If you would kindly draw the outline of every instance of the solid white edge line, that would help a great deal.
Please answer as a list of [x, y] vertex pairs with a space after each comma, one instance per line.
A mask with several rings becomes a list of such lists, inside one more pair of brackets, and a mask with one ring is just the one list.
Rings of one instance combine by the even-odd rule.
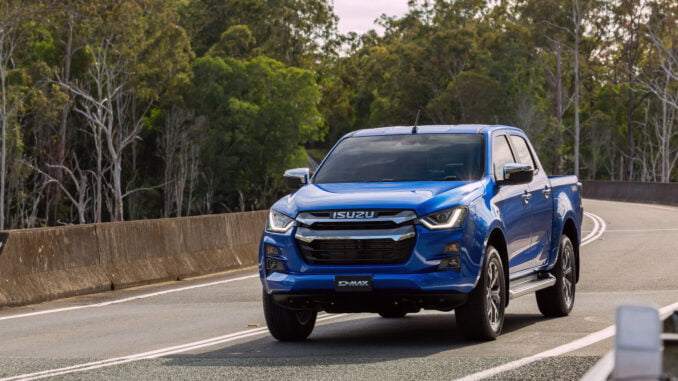
[[[502, 365], [465, 376], [453, 381], [473, 381], [494, 376], [500, 373], [518, 368], [536, 361], [557, 356], [580, 349], [603, 340], [614, 336], [615, 332], [615, 324], [566, 344], [557, 347], [534, 355], [510, 362]], [[660, 316], [664, 317], [678, 308], [678, 302], [662, 307], [659, 311]]]
[[590, 240], [593, 241], [599, 239], [607, 230], [607, 226], [603, 218], [597, 215], [595, 216], [598, 218], [601, 225], [601, 229], [600, 230], [595, 238], [595, 239]]
[[589, 234], [586, 238], [582, 240], [581, 246], [584, 246], [588, 244], [593, 242], [599, 238], [605, 233], [606, 229], [606, 224], [604, 220], [599, 216], [592, 213], [584, 212], [590, 218], [597, 220], [599, 224], [599, 230], [596, 231], [595, 235]]
[[593, 217], [591, 213], [585, 212], [584, 211], [584, 216], [592, 220], [594, 224], [592, 230], [589, 234], [582, 238], [582, 243], [586, 241], [590, 238], [597, 233], [598, 230], [600, 225], [598, 221]]
[[212, 282], [170, 289], [152, 293], [139, 295], [131, 297], [104, 302], [97, 303], [86, 305], [81, 305], [61, 308], [34, 312], [0, 317], [0, 321], [5, 320], [29, 317], [54, 313], [91, 308], [108, 306], [161, 295], [182, 291], [218, 285], [229, 283], [242, 280], [254, 278], [259, 276], [259, 274], [252, 275]]
[[598, 221], [598, 229], [594, 235], [584, 242], [585, 246], [592, 242], [600, 238], [607, 229], [607, 225], [605, 224], [605, 220], [597, 214], [589, 213], [591, 217]]
[[669, 205], [661, 206], [663, 204], [651, 204], [639, 202], [631, 202], [619, 201], [609, 200], [589, 199], [584, 199], [592, 202], [615, 203], [619, 203], [628, 204], [645, 207], [655, 209], [665, 210], [674, 212], [678, 212], [678, 207], [673, 207]]
[[[91, 362], [26, 374], [18, 375], [0, 379], [2, 381], [33, 380], [43, 378], [56, 376], [117, 365], [147, 359], [152, 359], [173, 354], [180, 353], [225, 343], [249, 337], [263, 334], [267, 332], [267, 327], [261, 327], [256, 329], [241, 331], [226, 335], [174, 346], [136, 354]], [[316, 320], [321, 322], [347, 316], [349, 314], [337, 314], [335, 315], [324, 315]]]
[[667, 232], [678, 231], [678, 228], [658, 228], [656, 229], [617, 229], [609, 230], [611, 229], [606, 230], [606, 233], [631, 233], [652, 232]]

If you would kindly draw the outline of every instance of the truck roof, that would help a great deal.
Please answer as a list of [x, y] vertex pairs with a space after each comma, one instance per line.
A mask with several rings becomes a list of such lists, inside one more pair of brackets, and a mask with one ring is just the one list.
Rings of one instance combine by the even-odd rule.
[[[469, 124], [461, 124], [459, 125], [421, 125], [417, 126], [417, 133], [431, 134], [432, 133], [457, 133], [476, 134], [484, 132], [490, 132], [497, 129], [512, 129], [520, 131], [518, 128], [509, 126], [501, 125]], [[413, 126], [392, 126], [388, 127], [384, 127], [358, 130], [351, 133], [348, 135], [359, 137], [366, 136], [389, 135], [394, 135], [411, 134], [412, 132]]]

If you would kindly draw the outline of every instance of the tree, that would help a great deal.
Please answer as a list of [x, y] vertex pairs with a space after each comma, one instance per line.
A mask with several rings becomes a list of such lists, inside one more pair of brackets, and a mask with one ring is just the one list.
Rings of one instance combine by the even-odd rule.
[[634, 134], [637, 117], [637, 110], [643, 100], [636, 97], [638, 64], [645, 52], [646, 46], [642, 38], [642, 25], [646, 22], [647, 0], [619, 0], [617, 7], [613, 10], [615, 30], [613, 36], [618, 43], [620, 70], [625, 79], [627, 90], [626, 142], [627, 150], [625, 157], [624, 179], [631, 182], [634, 178], [634, 161], [637, 155], [636, 148], [636, 140]]
[[1, 98], [0, 111], [0, 231], [5, 228], [6, 206], [7, 156], [7, 145], [8, 131], [12, 118], [15, 117], [22, 100], [17, 94], [11, 94], [8, 85], [8, 76], [12, 68], [14, 56], [26, 36], [25, 17], [31, 12], [29, 7], [20, 1], [10, 0], [2, 0], [0, 8], [0, 94]]
[[247, 206], [262, 207], [276, 197], [281, 187], [279, 174], [288, 166], [302, 164], [306, 156], [301, 144], [322, 138], [324, 132], [321, 118], [317, 108], [321, 96], [313, 74], [306, 70], [287, 66], [270, 58], [258, 57], [248, 61], [206, 56], [196, 60], [193, 65], [194, 78], [186, 98], [198, 116], [204, 117], [208, 122], [205, 132], [202, 163], [213, 173], [220, 174], [215, 179], [216, 194], [221, 196], [216, 202], [229, 209], [228, 205], [239, 204], [239, 192], [243, 193]]
[[182, 16], [181, 25], [188, 31], [192, 38], [192, 43], [198, 55], [202, 55], [220, 40], [224, 32], [235, 26], [247, 26], [255, 40], [254, 55], [265, 55], [292, 66], [305, 67], [313, 66], [321, 54], [332, 53], [336, 31], [337, 16], [333, 13], [331, 3], [326, 0], [190, 0], [178, 8]]
[[109, 185], [112, 202], [112, 218], [115, 222], [124, 220], [124, 209], [123, 198], [130, 193], [123, 193], [122, 184], [123, 152], [139, 137], [143, 121], [129, 112], [135, 106], [133, 96], [127, 88], [127, 74], [123, 72], [122, 68], [124, 64], [120, 62], [112, 62], [109, 54], [110, 42], [105, 42], [95, 53], [96, 60], [90, 72], [91, 90], [87, 87], [61, 82], [61, 85], [73, 92], [75, 96], [79, 98], [81, 105], [76, 107], [76, 111], [86, 119], [94, 142], [96, 153], [96, 162], [95, 221], [100, 223], [102, 216], [104, 169], [109, 167], [104, 164], [104, 158], [109, 161], [111, 178]]
[[657, 153], [659, 164], [659, 177], [661, 182], [670, 182], [671, 174], [678, 161], [678, 146], [676, 140], [678, 133], [676, 126], [678, 122], [678, 34], [677, 29], [678, 25], [675, 17], [667, 16], [678, 13], [678, 5], [669, 6], [667, 2], [663, 7], [659, 3], [653, 8], [651, 22], [647, 24], [645, 32], [651, 43], [650, 58], [655, 66], [652, 71], [640, 79], [644, 86], [655, 98], [658, 105], [656, 115], [651, 122], [654, 126], [654, 133], [657, 143]]

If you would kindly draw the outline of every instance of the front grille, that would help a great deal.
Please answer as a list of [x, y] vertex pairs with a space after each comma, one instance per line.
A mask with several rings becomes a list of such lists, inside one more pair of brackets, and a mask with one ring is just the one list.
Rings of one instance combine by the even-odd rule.
[[[406, 262], [410, 257], [416, 241], [414, 223], [416, 215], [413, 211], [403, 210], [380, 210], [372, 210], [369, 218], [353, 218], [355, 210], [327, 211], [312, 211], [300, 213], [296, 218], [299, 224], [295, 235], [299, 249], [306, 263], [314, 265], [364, 265], [401, 264]], [[335, 212], [347, 212], [340, 218], [333, 218]]]
[[305, 260], [308, 264], [327, 265], [363, 265], [386, 264], [400, 264], [406, 262], [409, 258], [415, 243], [415, 238], [411, 238], [399, 241], [395, 241], [391, 239], [327, 240], [316, 240], [309, 243], [297, 240], [298, 245]]
[[[339, 221], [335, 222], [317, 222], [310, 226], [313, 230], [359, 230], [382, 229], [393, 229], [405, 225], [403, 224], [398, 224], [392, 221], [372, 221], [350, 222], [342, 222]], [[406, 224], [412, 224], [410, 221]]]

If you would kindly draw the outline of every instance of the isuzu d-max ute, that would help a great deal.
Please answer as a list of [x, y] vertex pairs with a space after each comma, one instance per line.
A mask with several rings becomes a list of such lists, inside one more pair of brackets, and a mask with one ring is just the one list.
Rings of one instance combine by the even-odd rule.
[[454, 311], [458, 330], [466, 339], [491, 340], [501, 333], [505, 309], [511, 299], [535, 292], [539, 310], [546, 316], [566, 316], [572, 311], [579, 274], [579, 250], [582, 218], [581, 185], [575, 176], [548, 177], [527, 137], [520, 129], [504, 126], [468, 125], [402, 126], [359, 130], [341, 138], [312, 175], [307, 168], [287, 170], [284, 176], [286, 183], [294, 192], [276, 202], [271, 209], [261, 241], [259, 270], [263, 287], [263, 303], [268, 329], [277, 340], [303, 340], [313, 331], [317, 313], [372, 312], [387, 318], [400, 318], [423, 309]]

